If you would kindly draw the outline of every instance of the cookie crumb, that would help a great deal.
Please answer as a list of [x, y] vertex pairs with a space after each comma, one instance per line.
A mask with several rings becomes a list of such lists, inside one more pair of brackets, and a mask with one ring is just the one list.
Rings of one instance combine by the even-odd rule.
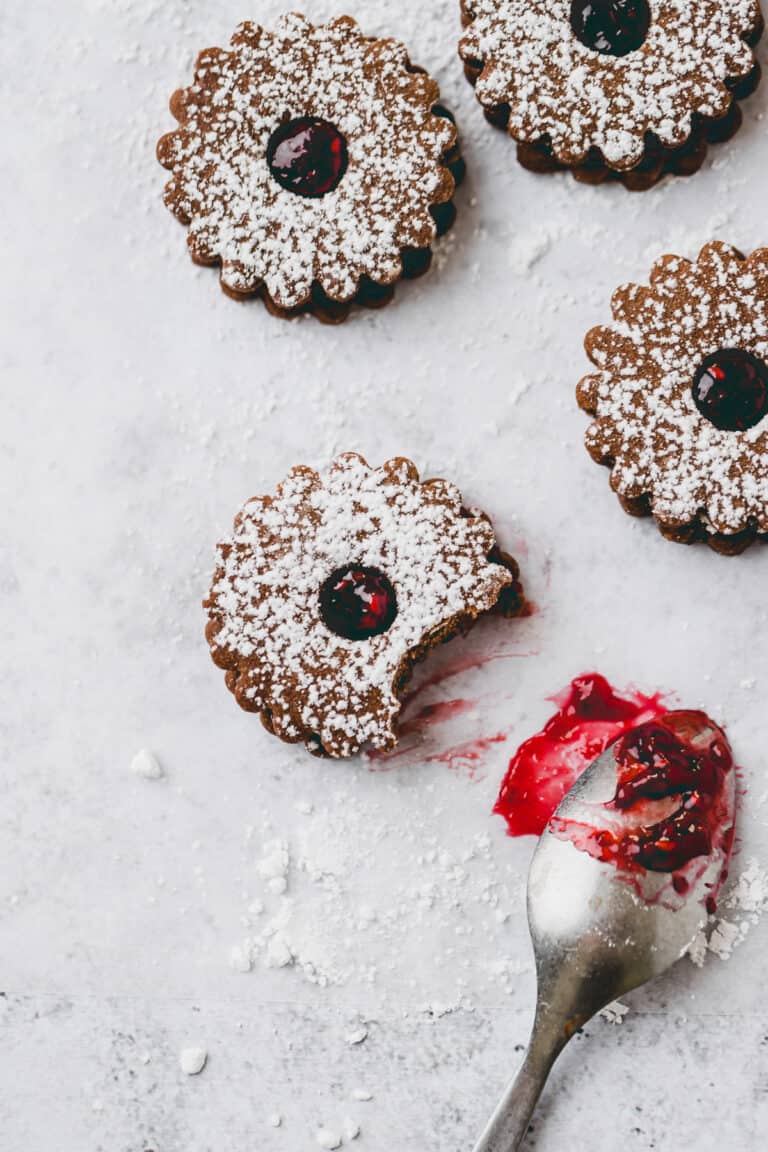
[[180, 1054], [180, 1065], [181, 1069], [185, 1074], [190, 1076], [197, 1075], [202, 1072], [206, 1065], [207, 1061], [207, 1050], [197, 1047], [190, 1047], [182, 1050]]
[[157, 759], [147, 748], [140, 750], [134, 757], [131, 763], [131, 770], [135, 775], [148, 780], [158, 780], [165, 777], [165, 772], [162, 766]]
[[321, 1148], [332, 1151], [341, 1147], [342, 1143], [341, 1136], [334, 1132], [326, 1128], [320, 1128], [316, 1134], [316, 1142]]

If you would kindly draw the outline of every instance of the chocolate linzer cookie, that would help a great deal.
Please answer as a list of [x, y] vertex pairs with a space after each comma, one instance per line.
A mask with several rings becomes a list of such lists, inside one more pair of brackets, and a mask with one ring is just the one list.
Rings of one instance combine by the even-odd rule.
[[577, 392], [579, 405], [596, 419], [587, 432], [587, 446], [595, 461], [611, 468], [611, 484], [627, 513], [654, 516], [665, 537], [684, 544], [702, 540], [721, 553], [736, 555], [757, 539], [768, 540], [768, 249], [757, 250], [749, 259], [720, 242], [705, 246], [695, 263], [673, 256], [663, 257], [653, 268], [650, 288], [630, 285], [618, 289], [612, 300], [614, 326], [594, 328], [586, 337], [586, 350], [599, 372], [582, 379]]
[[340, 455], [322, 473], [303, 466], [293, 469], [274, 494], [248, 500], [236, 518], [233, 535], [219, 545], [217, 567], [205, 606], [208, 619], [206, 633], [215, 663], [226, 670], [226, 684], [244, 709], [259, 713], [266, 728], [287, 742], [303, 742], [316, 754], [346, 758], [367, 745], [386, 750], [394, 745], [401, 700], [414, 665], [436, 645], [469, 628], [479, 616], [497, 610], [510, 617], [522, 611], [523, 599], [515, 560], [499, 551], [490, 520], [480, 512], [464, 508], [458, 489], [441, 479], [422, 481], [411, 461], [397, 458], [374, 470], [357, 454]]
[[538, 173], [570, 169], [579, 181], [595, 184], [618, 179], [630, 190], [647, 190], [666, 174], [691, 175], [701, 167], [709, 145], [732, 137], [743, 121], [739, 103], [756, 89], [761, 73], [753, 51], [765, 28], [758, 0], [587, 0], [462, 0], [463, 21], [467, 29], [458, 49], [489, 122], [506, 129], [516, 142], [520, 164]]
[[423, 70], [411, 65], [405, 47], [396, 41], [365, 37], [352, 19], [343, 16], [317, 28], [297, 13], [282, 17], [272, 32], [248, 21], [237, 28], [228, 49], [211, 48], [198, 56], [193, 86], [175, 92], [170, 107], [180, 126], [158, 142], [158, 159], [173, 174], [165, 189], [165, 202], [179, 221], [188, 226], [188, 247], [195, 263], [220, 266], [221, 289], [236, 299], [259, 294], [270, 311], [285, 318], [309, 311], [330, 324], [345, 319], [353, 303], [375, 308], [391, 300], [396, 280], [420, 276], [430, 265], [433, 241], [450, 227], [455, 217], [454, 190], [464, 171], [452, 117], [439, 102], [439, 87]]

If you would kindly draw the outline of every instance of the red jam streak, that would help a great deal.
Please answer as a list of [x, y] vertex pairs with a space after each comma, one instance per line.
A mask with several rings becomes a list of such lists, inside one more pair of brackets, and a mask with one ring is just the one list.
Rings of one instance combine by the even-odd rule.
[[506, 741], [506, 733], [500, 732], [490, 736], [463, 742], [448, 748], [441, 752], [426, 756], [423, 762], [430, 763], [442, 763], [448, 766], [453, 771], [462, 772], [471, 780], [481, 779], [480, 770], [483, 766], [490, 751], [497, 745]]
[[[395, 750], [384, 752], [373, 750], [367, 753], [369, 761], [377, 762], [377, 771], [386, 770], [392, 762], [407, 757], [414, 757], [421, 741], [429, 729], [443, 724], [460, 715], [476, 711], [479, 701], [459, 698], [426, 705], [399, 727], [399, 734], [402, 742]], [[456, 772], [460, 772], [471, 780], [483, 779], [481, 770], [495, 746], [506, 741], [506, 733], [500, 732], [487, 737], [482, 737], [452, 745], [440, 751], [426, 755], [422, 752], [419, 758], [422, 763], [443, 763]]]
[[432, 727], [450, 720], [454, 717], [477, 710], [477, 700], [457, 698], [424, 705], [417, 712], [402, 723], [399, 728], [399, 735], [400, 739], [415, 733], [419, 734]]
[[540, 732], [522, 745], [510, 762], [494, 811], [505, 818], [510, 836], [541, 835], [561, 800], [592, 761], [617, 739], [638, 725], [658, 718], [666, 712], [661, 695], [645, 696], [639, 693], [618, 694], [601, 675], [590, 673], [576, 678], [567, 690], [553, 699], [560, 707]]

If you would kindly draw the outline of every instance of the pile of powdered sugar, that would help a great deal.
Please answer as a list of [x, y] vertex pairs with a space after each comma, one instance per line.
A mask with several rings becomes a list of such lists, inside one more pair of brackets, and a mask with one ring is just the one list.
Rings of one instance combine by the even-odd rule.
[[393, 815], [397, 789], [383, 773], [376, 782], [386, 795], [382, 801], [341, 786], [333, 790], [323, 806], [297, 802], [289, 828], [277, 829], [268, 817], [245, 831], [244, 864], [250, 883], [243, 896], [242, 931], [231, 947], [230, 963], [236, 970], [285, 969], [317, 987], [345, 986], [360, 990], [367, 999], [386, 1000], [391, 996], [435, 1016], [471, 1004], [474, 997], [512, 995], [532, 966], [525, 940], [524, 871], [511, 862], [527, 855], [526, 847], [512, 844], [486, 812], [487, 831], [471, 832], [457, 840], [440, 833], [445, 814], [439, 788], [466, 788], [467, 782], [449, 774], [424, 786], [425, 803], [417, 810], [406, 805], [399, 820]]

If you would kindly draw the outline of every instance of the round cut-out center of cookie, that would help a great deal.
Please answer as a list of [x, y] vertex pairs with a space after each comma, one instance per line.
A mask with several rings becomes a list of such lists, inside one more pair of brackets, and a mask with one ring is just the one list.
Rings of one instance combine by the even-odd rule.
[[376, 568], [349, 566], [337, 569], [323, 584], [320, 593], [321, 616], [328, 627], [336, 634], [350, 640], [363, 640], [386, 632], [394, 621], [397, 611], [395, 591], [387, 577]]
[[647, 37], [651, 23], [651, 12], [648, 0], [572, 0], [570, 20], [572, 29], [579, 40], [587, 47], [601, 54], [619, 57], [625, 56], [641, 47]]
[[693, 387], [694, 400], [701, 414], [719, 429], [726, 431], [744, 431], [757, 425], [768, 413], [768, 363], [742, 349], [723, 349], [706, 358], [697, 372]]
[[267, 159], [271, 174], [282, 187], [298, 195], [309, 198], [322, 197], [336, 187], [346, 171], [348, 159], [345, 139], [335, 126], [324, 119], [308, 116], [282, 123], [270, 137], [267, 148]]

